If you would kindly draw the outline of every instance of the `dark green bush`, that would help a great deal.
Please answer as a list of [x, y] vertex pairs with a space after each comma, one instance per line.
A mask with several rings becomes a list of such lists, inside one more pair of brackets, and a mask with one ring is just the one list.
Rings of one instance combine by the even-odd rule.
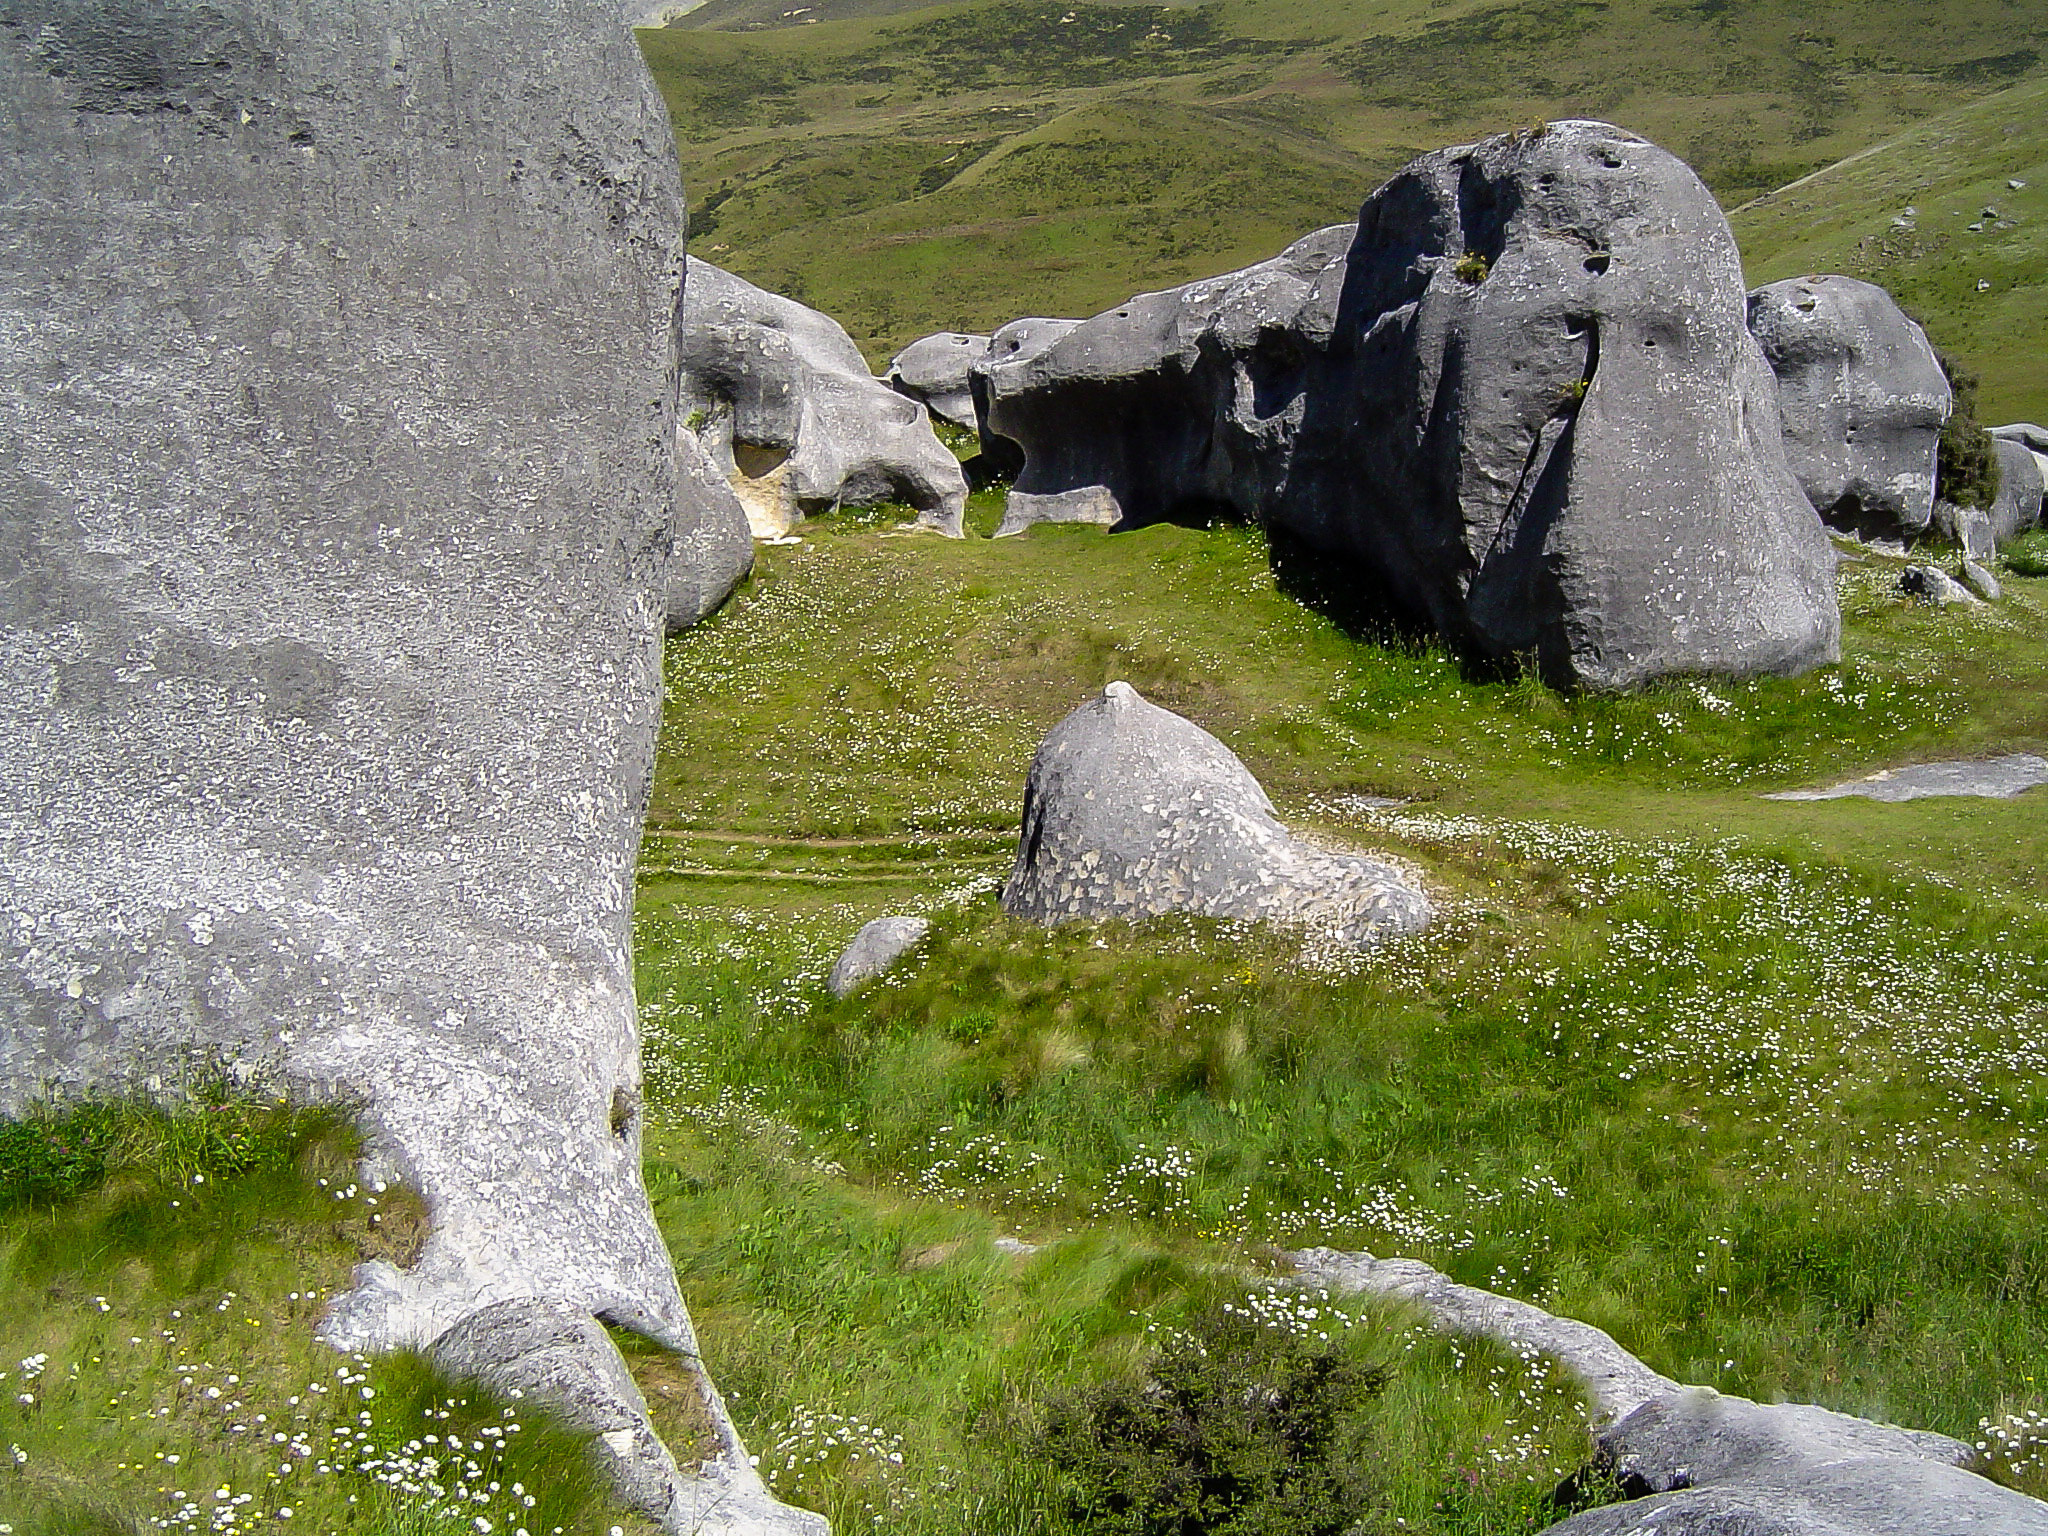
[[109, 1103], [88, 1103], [62, 1112], [36, 1105], [23, 1119], [0, 1121], [0, 1212], [26, 1203], [59, 1200], [89, 1190], [104, 1178], [119, 1135], [120, 1109]]
[[1953, 410], [1939, 437], [1937, 465], [1937, 497], [1965, 506], [1990, 507], [1999, 491], [1999, 465], [1992, 439], [1975, 418], [1978, 377], [1960, 368], [1946, 354], [1936, 353], [1954, 396]]
[[1132, 1536], [1339, 1536], [1355, 1524], [1367, 1499], [1358, 1456], [1341, 1453], [1355, 1430], [1363, 1429], [1361, 1410], [1384, 1386], [1385, 1372], [1356, 1364], [1336, 1347], [1237, 1313], [1218, 1310], [1172, 1339], [1143, 1379], [1099, 1386], [1052, 1401], [1041, 1429], [1041, 1452], [1059, 1473], [1071, 1513], [1089, 1530]]
[[2029, 577], [2048, 576], [2048, 531], [2034, 530], [2024, 535], [2000, 552], [2007, 568], [2014, 574]]

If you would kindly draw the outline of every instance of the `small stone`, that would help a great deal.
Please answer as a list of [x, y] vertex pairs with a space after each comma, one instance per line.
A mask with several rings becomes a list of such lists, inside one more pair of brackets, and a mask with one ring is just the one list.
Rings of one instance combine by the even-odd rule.
[[930, 922], [922, 917], [892, 916], [873, 920], [862, 928], [836, 962], [828, 979], [828, 987], [835, 997], [845, 997], [864, 981], [885, 972], [927, 935]]
[[1965, 559], [1960, 569], [1964, 582], [1988, 603], [2002, 599], [2002, 586], [1989, 570], [1972, 560]]
[[1954, 605], [1977, 606], [1981, 600], [1945, 572], [1931, 565], [1915, 564], [1905, 568], [1900, 574], [1899, 589], [1928, 603], [1943, 607]]

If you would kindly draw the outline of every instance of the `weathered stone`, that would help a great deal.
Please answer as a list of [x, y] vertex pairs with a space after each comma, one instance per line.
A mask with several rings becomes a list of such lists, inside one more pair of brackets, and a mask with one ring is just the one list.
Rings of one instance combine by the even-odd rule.
[[529, 1296], [500, 1302], [474, 1312], [438, 1338], [426, 1353], [435, 1367], [455, 1378], [480, 1383], [500, 1397], [544, 1402], [571, 1427], [590, 1432], [600, 1465], [624, 1500], [670, 1531], [706, 1536], [779, 1531], [795, 1536], [828, 1536], [829, 1524], [819, 1516], [772, 1503], [755, 1483], [733, 1478], [729, 1469], [746, 1463], [745, 1449], [732, 1434], [727, 1414], [700, 1370], [687, 1387], [703, 1394], [694, 1406], [704, 1443], [685, 1449], [712, 1470], [709, 1476], [682, 1472], [655, 1430], [643, 1395], [605, 1329], [575, 1305]]
[[998, 333], [979, 372], [984, 382], [985, 429], [1020, 445], [1024, 456], [997, 536], [1015, 534], [1039, 522], [1087, 522], [1114, 527], [1222, 514], [1246, 520], [1261, 516], [1276, 496], [1300, 416], [1306, 350], [1327, 340], [1354, 227], [1340, 224], [1309, 235], [1267, 263], [1163, 292], [1143, 294], [1085, 322], [1023, 322], [1035, 329], [1021, 338], [1009, 327]]
[[1789, 463], [1813, 507], [1833, 526], [1865, 536], [1904, 537], [1926, 530], [1932, 511], [1939, 434], [1953, 407], [1952, 391], [1926, 336], [1881, 287], [1849, 277], [1830, 275], [1790, 279], [1758, 288], [1748, 296], [1748, 325], [1776, 376]]
[[752, 568], [754, 553], [750, 526], [745, 511], [727, 479], [718, 473], [692, 432], [679, 428], [676, 437], [677, 465], [677, 515], [667, 590], [667, 631], [672, 634], [690, 628], [717, 609]]
[[835, 997], [845, 997], [863, 982], [886, 971], [925, 937], [930, 927], [929, 920], [920, 917], [894, 916], [874, 919], [862, 928], [836, 962], [828, 978], [828, 987]]
[[1378, 605], [1434, 628], [1470, 655], [1501, 663], [1532, 654], [1553, 683], [1616, 689], [1672, 673], [1789, 674], [1834, 658], [1839, 640], [1832, 544], [1787, 464], [1774, 379], [1745, 323], [1746, 302], [1734, 240], [1714, 199], [1681, 161], [1607, 124], [1567, 122], [1422, 156], [1371, 197], [1349, 242], [1343, 226], [1313, 234], [1267, 264], [1131, 302], [1013, 354], [999, 333], [977, 375], [985, 432], [1022, 444], [1025, 454], [1001, 533], [1051, 519], [1130, 524], [1224, 513], [1255, 518], [1330, 558]]
[[1978, 606], [1981, 601], [1974, 593], [1939, 568], [1931, 565], [1913, 563], [1900, 572], [1899, 590], [1918, 598], [1923, 602], [1943, 607], [1955, 605]]
[[2043, 462], [2024, 442], [1995, 437], [1993, 441], [1998, 458], [2000, 477], [1997, 496], [1986, 512], [1996, 544], [2002, 545], [2037, 526], [2041, 521], [2044, 492]]
[[1484, 659], [1534, 654], [1545, 678], [1563, 684], [1615, 689], [1673, 673], [1789, 674], [1834, 658], [1839, 644], [1832, 543], [1787, 466], [1773, 378], [1745, 324], [1745, 296], [1734, 238], [1714, 199], [1681, 160], [1606, 123], [1563, 122], [1421, 157], [1380, 188], [1363, 209], [1323, 375], [1310, 383], [1291, 473], [1272, 517], [1317, 547], [1356, 558], [1393, 602]]
[[963, 428], [975, 429], [977, 421], [969, 371], [987, 354], [991, 338], [983, 335], [940, 332], [915, 341], [894, 357], [884, 378], [894, 390], [924, 405], [932, 416]]
[[[322, 1326], [344, 1348], [423, 1344], [491, 1302], [538, 1296], [646, 1333], [698, 1370], [689, 1319], [639, 1178], [639, 1054], [628, 917], [655, 732], [676, 492], [674, 374], [681, 192], [667, 116], [612, 0], [485, 8], [443, 0], [354, 0], [340, 7], [229, 0], [0, 0], [0, 298], [8, 358], [0, 485], [0, 1111], [45, 1094], [175, 1090], [205, 1072], [360, 1105], [372, 1165], [420, 1191], [433, 1228], [412, 1270], [366, 1264]], [[759, 1493], [745, 1458], [726, 1457], [705, 1475]]]
[[1126, 683], [1115, 682], [1052, 729], [1034, 757], [1027, 783], [1019, 854], [1001, 901], [1010, 914], [1047, 924], [1071, 920], [1131, 919], [1171, 912], [1295, 924], [1359, 946], [1418, 931], [1433, 915], [1428, 899], [1404, 875], [1383, 862], [1303, 845], [1282, 827], [1258, 782], [1221, 741], [1179, 716], [1146, 702]]
[[2048, 485], [2048, 429], [2037, 424], [2021, 422], [1989, 428], [1989, 434], [1995, 439], [2015, 443], [2027, 448], [2034, 456], [2037, 468], [2042, 474], [2044, 485]]
[[1886, 771], [1820, 789], [1783, 791], [1762, 796], [1773, 800], [1817, 800], [1855, 796], [1891, 803], [1936, 796], [1965, 796], [2007, 798], [2048, 782], [2048, 760], [2034, 754], [2013, 754], [1993, 759], [1932, 762]]
[[1983, 509], [1941, 500], [1936, 502], [1931, 523], [1933, 533], [1960, 546], [1967, 559], [1981, 562], [1995, 557], [1996, 545], [1990, 518]]
[[1991, 572], [1967, 557], [1961, 564], [1961, 574], [1963, 581], [1977, 596], [1988, 602], [2000, 601], [2003, 597], [2002, 586]]
[[1596, 1430], [1596, 1464], [1628, 1493], [1627, 1501], [1576, 1515], [1548, 1528], [1547, 1536], [1933, 1536], [2048, 1536], [2048, 1506], [1968, 1472], [1972, 1449], [1948, 1436], [1885, 1425], [1811, 1405], [1761, 1404], [1674, 1382], [1644, 1365], [1602, 1331], [1495, 1293], [1459, 1284], [1417, 1260], [1377, 1260], [1371, 1254], [1315, 1249], [1291, 1255], [1300, 1283], [1413, 1303], [1443, 1331], [1479, 1336], [1549, 1355], [1588, 1389]]
[[684, 424], [737, 493], [756, 537], [782, 537], [800, 519], [842, 506], [898, 499], [917, 510], [919, 525], [960, 537], [967, 485], [958, 460], [936, 438], [924, 409], [872, 376], [857, 346], [831, 318], [691, 257], [682, 313], [682, 405]]

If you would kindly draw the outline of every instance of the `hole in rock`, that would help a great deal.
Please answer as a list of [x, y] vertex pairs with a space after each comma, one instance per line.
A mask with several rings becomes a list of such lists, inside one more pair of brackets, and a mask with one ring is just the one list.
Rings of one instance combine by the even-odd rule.
[[628, 1135], [637, 1117], [639, 1109], [639, 1096], [628, 1087], [620, 1086], [613, 1092], [610, 1108], [610, 1126], [613, 1134], [622, 1139]]
[[1586, 258], [1583, 265], [1587, 272], [1596, 275], [1604, 275], [1611, 267], [1611, 256], [1605, 252], [1596, 252]]
[[771, 474], [786, 462], [791, 452], [789, 448], [762, 446], [735, 439], [733, 446], [735, 467], [748, 479], [759, 479]]

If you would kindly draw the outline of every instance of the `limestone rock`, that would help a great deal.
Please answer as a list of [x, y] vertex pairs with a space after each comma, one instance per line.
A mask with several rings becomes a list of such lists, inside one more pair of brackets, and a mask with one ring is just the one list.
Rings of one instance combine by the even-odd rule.
[[[480, 1383], [501, 1397], [544, 1402], [570, 1426], [592, 1433], [598, 1461], [623, 1499], [669, 1531], [707, 1536], [782, 1531], [791, 1536], [828, 1536], [829, 1524], [820, 1516], [774, 1504], [757, 1487], [737, 1486], [729, 1476], [684, 1474], [654, 1429], [644, 1396], [605, 1330], [577, 1306], [531, 1297], [499, 1302], [471, 1314], [436, 1340], [426, 1353], [436, 1367], [454, 1378]], [[731, 1434], [724, 1408], [700, 1375], [696, 1385], [708, 1394], [698, 1407], [710, 1442], [690, 1449], [715, 1469], [745, 1461], [745, 1450]]]
[[1026, 787], [1020, 850], [1001, 902], [1012, 915], [1049, 924], [1074, 919], [1134, 919], [1171, 912], [1298, 924], [1360, 946], [1417, 931], [1433, 916], [1428, 899], [1399, 872], [1379, 861], [1308, 847], [1287, 834], [1255, 779], [1221, 741], [1179, 716], [1149, 703], [1126, 683], [1114, 682], [1050, 731], [1034, 757]]
[[1980, 605], [1981, 600], [1969, 589], [1936, 566], [1914, 563], [1904, 568], [1900, 574], [1899, 590], [1934, 605], [1944, 607], [1955, 605], [1972, 606]]
[[1964, 1470], [1973, 1457], [1970, 1447], [1946, 1436], [1885, 1425], [1805, 1404], [1761, 1404], [1674, 1382], [1651, 1370], [1600, 1331], [1506, 1296], [1459, 1284], [1417, 1260], [1379, 1260], [1368, 1254], [1316, 1249], [1291, 1255], [1301, 1283], [1412, 1302], [1446, 1332], [1478, 1335], [1550, 1355], [1588, 1389], [1596, 1425], [1596, 1463], [1629, 1493], [1628, 1500], [1574, 1516], [1548, 1528], [1546, 1536], [1786, 1536], [1985, 1536], [2048, 1536], [2048, 1506]]
[[872, 376], [859, 350], [839, 325], [827, 316], [691, 257], [682, 313], [682, 408], [685, 424], [736, 492], [757, 538], [781, 537], [805, 516], [844, 506], [899, 499], [917, 510], [919, 525], [960, 537], [967, 486], [957, 458], [938, 441], [924, 409]]
[[2003, 598], [2002, 586], [1990, 571], [1967, 557], [1961, 564], [1961, 576], [1965, 585], [1985, 602], [1996, 602]]
[[1308, 235], [1268, 262], [1175, 289], [1142, 295], [1084, 322], [1023, 322], [998, 332], [978, 373], [983, 381], [986, 431], [1019, 444], [1024, 456], [997, 536], [1015, 534], [1039, 522], [1089, 522], [1112, 527], [1222, 514], [1244, 519], [1260, 517], [1277, 495], [1300, 414], [1307, 350], [1327, 340], [1354, 226], [1338, 225]]
[[693, 432], [679, 428], [676, 435], [677, 473], [677, 512], [667, 588], [666, 628], [671, 635], [690, 628], [717, 609], [752, 568], [754, 553], [750, 526], [745, 511], [727, 479], [716, 471]]
[[1994, 437], [2000, 472], [1999, 490], [1994, 502], [1986, 511], [1996, 543], [2002, 545], [2037, 526], [2041, 522], [2044, 492], [2043, 462], [2025, 443], [2008, 438]]
[[892, 389], [924, 405], [932, 416], [963, 428], [974, 430], [977, 421], [969, 371], [987, 354], [991, 337], [942, 331], [912, 343], [893, 358], [885, 378]]
[[1931, 526], [1936, 534], [1960, 546], [1966, 559], [1980, 562], [1994, 558], [1996, 543], [1990, 518], [1983, 509], [1940, 500], [1935, 505]]
[[1926, 336], [1881, 287], [1849, 277], [1830, 275], [1791, 279], [1758, 288], [1748, 296], [1748, 323], [1776, 377], [1790, 465], [1812, 505], [1832, 526], [1867, 536], [1904, 537], [1924, 531], [1932, 513], [1938, 436], [1954, 405], [1950, 387]]
[[828, 978], [828, 987], [835, 997], [845, 997], [863, 982], [888, 970], [929, 933], [930, 921], [921, 917], [893, 916], [873, 920], [862, 928], [836, 962]]
[[[2044, 486], [2048, 486], [2048, 429], [2036, 424], [2022, 422], [1988, 428], [1989, 435], [1995, 439], [2018, 444], [2028, 449], [2033, 456], [2044, 481]], [[2048, 517], [2048, 511], [2044, 511], [2043, 517]]]
[[2011, 754], [1986, 760], [1951, 760], [1917, 764], [1881, 772], [1820, 789], [1790, 790], [1766, 794], [1762, 798], [1776, 800], [1815, 800], [1856, 796], [1884, 802], [1900, 802], [1927, 797], [1954, 796], [2008, 798], [2048, 782], [2048, 760], [2033, 754]]
[[[490, 1303], [539, 1295], [642, 1331], [698, 1369], [689, 1319], [639, 1178], [639, 1039], [629, 950], [633, 873], [654, 747], [676, 490], [674, 377], [681, 192], [667, 114], [612, 0], [485, 8], [452, 0], [360, 0], [320, 7], [237, 0], [0, 0], [0, 298], [10, 316], [0, 480], [0, 1111], [49, 1093], [161, 1091], [203, 1072], [359, 1104], [373, 1162], [421, 1192], [433, 1230], [410, 1272], [367, 1264], [322, 1327], [343, 1348], [424, 1344]], [[743, 1457], [707, 1473], [760, 1494]]]
[[1833, 659], [1839, 643], [1832, 544], [1787, 465], [1773, 377], [1745, 323], [1746, 300], [1734, 237], [1712, 196], [1681, 160], [1604, 122], [1562, 122], [1420, 157], [1378, 190], [1362, 210], [1331, 341], [1310, 387], [1285, 490], [1269, 518], [1322, 549], [1354, 558], [1387, 601], [1427, 622], [1471, 655], [1503, 659], [1534, 653], [1544, 677], [1558, 684], [1617, 689], [1669, 674], [1790, 674]]

